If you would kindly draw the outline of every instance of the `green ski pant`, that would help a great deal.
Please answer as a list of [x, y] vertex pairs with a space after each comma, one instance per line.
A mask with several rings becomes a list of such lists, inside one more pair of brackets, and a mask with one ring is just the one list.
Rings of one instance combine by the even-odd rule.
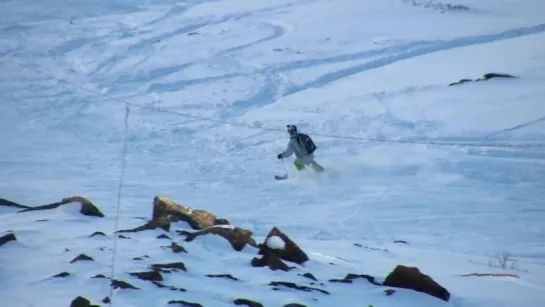
[[[313, 170], [317, 172], [321, 172], [323, 171], [323, 167], [316, 162], [317, 161], [312, 160], [309, 164], [310, 164]], [[295, 159], [294, 162], [294, 164], [298, 171], [305, 169], [305, 164]]]

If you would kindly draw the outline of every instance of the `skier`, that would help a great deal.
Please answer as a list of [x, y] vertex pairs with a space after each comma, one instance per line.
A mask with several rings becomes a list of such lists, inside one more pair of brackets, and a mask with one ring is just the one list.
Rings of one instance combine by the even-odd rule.
[[278, 155], [277, 158], [281, 159], [289, 157], [294, 153], [296, 157], [294, 161], [294, 164], [298, 171], [305, 169], [305, 165], [310, 165], [314, 171], [319, 172], [323, 172], [323, 167], [317, 163], [314, 159], [314, 151], [316, 150], [316, 146], [312, 140], [309, 136], [303, 133], [298, 132], [296, 125], [287, 125], [287, 131], [290, 135], [290, 139], [286, 150]]

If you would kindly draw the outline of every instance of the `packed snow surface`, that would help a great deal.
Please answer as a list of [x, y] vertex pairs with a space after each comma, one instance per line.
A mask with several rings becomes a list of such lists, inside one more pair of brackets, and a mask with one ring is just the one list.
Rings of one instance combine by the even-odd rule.
[[[67, 306], [79, 295], [97, 304], [111, 293], [108, 279], [90, 279], [100, 273], [127, 281], [141, 290], [114, 290], [111, 306], [165, 306], [169, 300], [183, 300], [213, 307], [232, 306], [235, 298], [247, 298], [272, 307], [295, 302], [309, 306], [540, 307], [545, 300], [545, 167], [545, 77], [545, 2], [540, 0], [424, 1], [289, 0], [89, 1], [6, 1], [0, 1], [0, 198], [31, 206], [47, 204], [75, 194], [90, 198], [105, 214], [104, 218], [82, 216], [76, 203], [50, 210], [19, 213], [13, 208], [0, 207], [0, 237], [13, 231], [18, 239], [0, 246], [0, 307]], [[176, 223], [167, 235], [187, 249], [187, 253], [173, 253], [160, 229], [128, 234], [129, 239], [115, 239], [114, 230], [137, 227], [150, 218], [156, 194], [227, 219], [235, 226], [251, 230], [259, 244], [275, 225], [300, 246], [311, 260], [289, 272], [250, 267], [257, 250], [249, 246], [238, 253], [220, 236], [206, 236], [187, 243], [174, 230], [189, 230], [187, 223]], [[399, 289], [391, 296], [362, 279], [349, 284], [327, 282], [353, 272], [384, 278], [397, 264], [417, 267], [451, 292], [449, 303], [416, 291]], [[288, 143], [285, 125], [294, 123], [317, 143], [316, 159], [326, 170], [323, 174], [295, 170], [291, 157], [285, 161], [275, 159]], [[128, 275], [152, 264], [183, 261], [188, 271], [164, 274], [164, 284], [188, 290], [184, 292], [159, 287]], [[283, 288], [273, 291], [269, 281], [290, 281], [307, 285], [312, 281], [300, 275], [310, 272], [318, 279], [315, 286], [330, 293]], [[448, 85], [461, 79], [479, 79], [486, 73], [510, 74], [517, 77]], [[510, 273], [519, 277], [488, 277], [460, 276], [473, 273]], [[69, 262], [83, 252], [95, 261]], [[238, 279], [210, 278], [206, 274], [230, 274]], [[288, 170], [289, 180], [277, 181], [273, 177]], [[50, 277], [65, 271], [72, 274], [64, 278]], [[88, 236], [99, 230], [107, 236]], [[446, 4], [467, 6], [463, 10]]]

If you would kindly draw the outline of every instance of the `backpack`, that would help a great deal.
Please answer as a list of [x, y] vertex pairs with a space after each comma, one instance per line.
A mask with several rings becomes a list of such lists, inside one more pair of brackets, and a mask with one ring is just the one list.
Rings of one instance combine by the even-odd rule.
[[306, 152], [307, 154], [311, 154], [315, 151], [317, 147], [314, 143], [310, 136], [307, 136], [309, 135], [303, 133], [299, 133], [298, 137], [298, 141], [301, 146]]

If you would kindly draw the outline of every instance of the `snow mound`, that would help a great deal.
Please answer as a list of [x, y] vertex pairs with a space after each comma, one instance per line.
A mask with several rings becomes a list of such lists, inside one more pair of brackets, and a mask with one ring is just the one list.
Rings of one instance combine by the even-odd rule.
[[266, 244], [269, 248], [274, 249], [283, 250], [285, 247], [285, 242], [278, 236], [272, 236], [267, 239]]

